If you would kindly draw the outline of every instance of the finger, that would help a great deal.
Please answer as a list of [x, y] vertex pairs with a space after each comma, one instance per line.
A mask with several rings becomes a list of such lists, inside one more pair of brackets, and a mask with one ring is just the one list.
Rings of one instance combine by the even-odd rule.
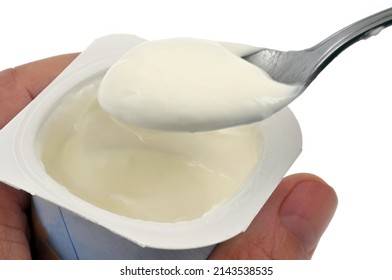
[[217, 246], [210, 256], [210, 259], [310, 259], [321, 237], [333, 216], [337, 206], [337, 197], [333, 189], [318, 177], [308, 174], [298, 174], [289, 176], [282, 181], [245, 232]]
[[31, 257], [29, 242], [30, 234], [27, 217], [25, 212], [27, 209], [29, 204], [28, 197], [25, 193], [12, 188], [0, 182], [0, 259], [30, 259]]
[[62, 55], [41, 60], [6, 70], [0, 72], [0, 129], [6, 124], [32, 100], [37, 95], [56, 77], [58, 76], [61, 71], [75, 59], [78, 54], [72, 54]]

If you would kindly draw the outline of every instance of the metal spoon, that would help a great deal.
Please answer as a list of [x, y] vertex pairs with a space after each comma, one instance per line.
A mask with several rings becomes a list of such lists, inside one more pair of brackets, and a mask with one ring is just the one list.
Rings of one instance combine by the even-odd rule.
[[[285, 52], [263, 48], [251, 48], [250, 53], [243, 57], [245, 61], [236, 58], [238, 72], [225, 72], [223, 67], [217, 70], [209, 64], [212, 58], [200, 60], [201, 54], [195, 56], [193, 51], [186, 52], [184, 45], [193, 50], [188, 41], [181, 41], [182, 51], [188, 55], [179, 60], [176, 45], [165, 45], [157, 52], [148, 48], [144, 55], [146, 68], [137, 66], [136, 60], [144, 63], [142, 59], [128, 59], [135, 54], [131, 52], [122, 59], [120, 64], [116, 64], [108, 71], [101, 84], [98, 98], [103, 109], [115, 119], [128, 123], [154, 129], [177, 131], [206, 131], [257, 122], [267, 118], [288, 105], [305, 90], [316, 77], [336, 56], [353, 43], [377, 34], [384, 28], [392, 24], [392, 7], [355, 23], [334, 34], [315, 46], [306, 50]], [[156, 76], [143, 74], [145, 78], [139, 75], [141, 69], [163, 69], [171, 75], [163, 75], [163, 70], [153, 71]], [[269, 80], [257, 67], [261, 68], [278, 84]], [[216, 54], [216, 45], [212, 50], [208, 44], [208, 50]], [[188, 77], [182, 82], [178, 82], [179, 77]], [[124, 71], [125, 60], [130, 63]], [[138, 86], [131, 82], [132, 80], [140, 82]], [[222, 60], [218, 60], [214, 65], [220, 65]], [[188, 90], [191, 85], [198, 90]], [[127, 73], [126, 79], [120, 73]], [[152, 83], [156, 88], [150, 91]], [[242, 93], [239, 85], [244, 86]], [[231, 78], [236, 83], [230, 84]], [[182, 73], [176, 72], [179, 68]]]
[[327, 65], [346, 48], [360, 40], [365, 39], [378, 34], [381, 30], [392, 24], [392, 8], [390, 8], [365, 18], [350, 25], [340, 30], [313, 47], [304, 50], [296, 51], [289, 51], [285, 52], [271, 49], [263, 48], [258, 52], [242, 58], [266, 71], [275, 81], [287, 84], [299, 85], [298, 97]]

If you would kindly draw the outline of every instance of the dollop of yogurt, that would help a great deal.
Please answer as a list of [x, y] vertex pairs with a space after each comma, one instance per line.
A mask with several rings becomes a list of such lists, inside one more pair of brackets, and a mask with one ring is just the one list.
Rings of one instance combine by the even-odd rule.
[[255, 52], [256, 48], [248, 46], [224, 43], [198, 39], [183, 38], [147, 41], [133, 48], [108, 70], [101, 83], [98, 94], [99, 105], [111, 116], [119, 121], [152, 129], [178, 131], [207, 131], [260, 121], [284, 107], [294, 99], [297, 92], [297, 87], [276, 82], [269, 77], [263, 70], [240, 57]]

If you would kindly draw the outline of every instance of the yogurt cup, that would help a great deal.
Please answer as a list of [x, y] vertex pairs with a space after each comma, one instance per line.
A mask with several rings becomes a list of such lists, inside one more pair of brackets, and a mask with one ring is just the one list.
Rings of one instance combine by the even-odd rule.
[[[47, 174], [36, 152], [37, 135], [49, 114], [59, 103], [62, 97], [68, 93], [76, 86], [93, 77], [103, 73], [127, 51], [144, 40], [132, 35], [110, 35], [96, 40], [82, 53], [35, 99], [4, 128], [0, 132], [0, 181], [36, 196], [36, 203], [46, 202], [62, 209], [77, 219], [88, 222], [92, 231], [97, 231], [97, 227], [104, 228], [105, 236], [119, 238], [139, 248], [148, 247], [151, 251], [164, 249], [165, 252], [203, 248], [206, 257], [215, 244], [222, 242], [246, 230], [251, 222], [300, 153], [302, 144], [301, 134], [299, 125], [291, 111], [286, 108], [258, 124], [263, 133], [263, 151], [256, 166], [239, 191], [234, 197], [215, 207], [200, 218], [189, 221], [170, 223], [153, 222], [133, 219], [107, 211], [89, 203], [74, 195]], [[45, 207], [38, 207], [43, 215]], [[47, 217], [40, 222], [45, 226]], [[183, 258], [174, 254], [172, 258]], [[156, 258], [162, 258], [155, 254]]]

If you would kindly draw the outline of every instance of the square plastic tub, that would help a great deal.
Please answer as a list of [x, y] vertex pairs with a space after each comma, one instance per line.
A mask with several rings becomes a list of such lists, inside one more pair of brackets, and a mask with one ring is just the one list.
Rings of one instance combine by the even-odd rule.
[[[93, 205], [75, 196], [47, 174], [35, 150], [35, 144], [38, 131], [48, 115], [58, 104], [59, 100], [73, 88], [90, 78], [104, 72], [127, 51], [144, 40], [132, 35], [110, 35], [96, 40], [80, 55], [36, 98], [4, 128], [0, 132], [0, 181], [16, 188], [21, 189], [33, 195], [33, 203], [40, 225], [46, 232], [48, 242], [58, 251], [63, 251], [58, 255], [63, 258], [124, 258], [153, 259], [170, 258], [174, 259], [189, 258], [206, 258], [214, 245], [230, 238], [246, 230], [248, 226], [274, 190], [289, 168], [301, 152], [302, 140], [299, 125], [291, 111], [286, 108], [258, 124], [263, 133], [263, 151], [256, 166], [239, 191], [233, 198], [217, 206], [201, 217], [191, 221], [172, 223], [162, 223], [133, 219], [110, 212]], [[126, 253], [113, 254], [113, 250], [103, 248], [112, 242], [119, 248], [128, 248]]]

